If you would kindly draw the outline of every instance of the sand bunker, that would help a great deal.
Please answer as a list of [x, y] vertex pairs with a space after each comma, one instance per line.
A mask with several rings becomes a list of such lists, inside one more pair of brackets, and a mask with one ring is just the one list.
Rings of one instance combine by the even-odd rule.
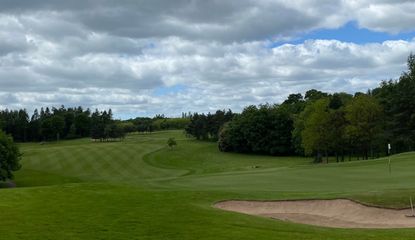
[[387, 209], [375, 207], [371, 207], [349, 200], [340, 199], [336, 200], [315, 200], [293, 201], [225, 201], [215, 204], [216, 208], [253, 215], [257, 215], [282, 220], [305, 224], [329, 227], [344, 228], [410, 228], [415, 227], [415, 217], [408, 217], [405, 215], [411, 215], [411, 209], [399, 210]]

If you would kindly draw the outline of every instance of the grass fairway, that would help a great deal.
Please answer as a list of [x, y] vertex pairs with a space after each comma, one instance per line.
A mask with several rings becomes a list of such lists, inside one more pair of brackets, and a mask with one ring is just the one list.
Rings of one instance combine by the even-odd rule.
[[[415, 234], [415, 229], [367, 230], [339, 229], [316, 227], [273, 220], [215, 209], [211, 205], [219, 200], [234, 199], [314, 199], [349, 198], [376, 205], [401, 208], [408, 206], [409, 195], [415, 195], [415, 153], [409, 153], [393, 156], [392, 175], [388, 174], [387, 159], [317, 165], [313, 165], [309, 159], [294, 157], [274, 157], [220, 153], [214, 143], [199, 142], [185, 138], [179, 130], [145, 135], [129, 135], [124, 142], [106, 143], [96, 143], [86, 139], [45, 144], [22, 144], [21, 148], [24, 154], [23, 169], [16, 174], [16, 182], [19, 188], [0, 190], [0, 239], [202, 239], [377, 239], [412, 239]], [[166, 142], [169, 137], [175, 137], [178, 141], [178, 148], [168, 150]]]

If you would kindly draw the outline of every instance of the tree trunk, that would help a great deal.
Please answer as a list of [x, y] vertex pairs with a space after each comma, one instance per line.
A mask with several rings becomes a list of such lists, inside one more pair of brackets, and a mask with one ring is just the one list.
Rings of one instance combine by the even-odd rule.
[[316, 161], [318, 163], [322, 163], [321, 151], [320, 153], [319, 149], [317, 152]]
[[372, 145], [370, 149], [371, 153], [371, 159], [374, 159], [374, 155], [373, 148]]
[[329, 163], [328, 154], [327, 150], [325, 150], [326, 164], [328, 164]]

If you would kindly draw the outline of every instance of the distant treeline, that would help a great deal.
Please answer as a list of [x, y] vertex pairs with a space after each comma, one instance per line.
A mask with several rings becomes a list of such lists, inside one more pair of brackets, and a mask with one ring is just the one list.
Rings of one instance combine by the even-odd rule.
[[70, 139], [86, 137], [90, 137], [101, 140], [122, 138], [125, 134], [123, 129], [113, 120], [111, 108], [107, 111], [96, 111], [92, 113], [89, 109], [84, 110], [82, 107], [72, 108], [66, 108], [62, 106], [59, 108], [47, 108], [35, 109], [30, 119], [26, 110], [4, 110], [0, 111], [0, 129], [11, 135], [15, 141], [23, 142], [32, 141], [46, 141], [64, 139]]
[[268, 104], [246, 107], [241, 114], [229, 114], [227, 118], [221, 118], [217, 121], [213, 121], [216, 115], [222, 116], [223, 112], [205, 115], [194, 114], [191, 118], [191, 123], [186, 129], [187, 133], [199, 139], [217, 138], [220, 151], [225, 151], [268, 154], [273, 155], [288, 155], [295, 154], [311, 156], [315, 156], [316, 161], [320, 162], [330, 155], [336, 156], [338, 161], [344, 161], [346, 157], [359, 156], [363, 159], [373, 158], [387, 154], [386, 143], [391, 143], [393, 153], [415, 150], [415, 56], [411, 54], [408, 58], [408, 71], [403, 73], [398, 80], [383, 81], [379, 87], [364, 93], [358, 92], [353, 95], [341, 92], [330, 94], [313, 89], [306, 92], [304, 96], [300, 94], [292, 94], [281, 104], [272, 105]]
[[134, 131], [143, 132], [148, 132], [150, 133], [155, 131], [168, 130], [174, 130], [183, 129], [189, 124], [190, 120], [190, 116], [184, 115], [180, 118], [167, 118], [163, 115], [157, 115], [153, 118], [143, 117], [138, 117], [134, 119], [131, 119], [124, 121], [124, 124], [129, 125], [129, 132], [136, 132]]
[[25, 109], [15, 110], [0, 110], [0, 129], [12, 136], [14, 140], [18, 142], [39, 141], [47, 141], [63, 139], [71, 139], [89, 137], [102, 141], [114, 140], [124, 138], [125, 134], [131, 132], [150, 132], [164, 130], [183, 129], [189, 124], [191, 115], [183, 114], [182, 118], [167, 118], [163, 115], [158, 115], [153, 118], [138, 118], [121, 121], [122, 120], [114, 120], [111, 109], [103, 111], [96, 110], [92, 112], [88, 109], [83, 109], [82, 107], [68, 108], [61, 106], [60, 108], [48, 107], [34, 110], [34, 112], [30, 117]]
[[219, 131], [222, 126], [227, 122], [231, 121], [235, 115], [231, 110], [226, 111], [224, 110], [219, 110], [212, 114], [211, 113], [205, 114], [199, 114], [197, 113], [190, 115], [190, 123], [186, 126], [185, 130], [187, 134], [195, 137], [199, 140], [217, 140]]

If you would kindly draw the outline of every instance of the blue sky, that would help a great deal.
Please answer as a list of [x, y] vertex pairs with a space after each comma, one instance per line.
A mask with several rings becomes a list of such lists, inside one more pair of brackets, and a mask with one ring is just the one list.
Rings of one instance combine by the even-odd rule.
[[327, 40], [336, 40], [344, 42], [349, 42], [358, 44], [375, 43], [381, 43], [386, 41], [395, 40], [401, 40], [410, 41], [415, 38], [415, 31], [407, 31], [396, 33], [381, 32], [359, 27], [357, 22], [353, 21], [347, 23], [339, 28], [333, 29], [320, 29], [312, 31], [308, 33], [302, 34], [292, 40], [284, 41], [278, 41], [273, 44], [272, 47], [279, 46], [283, 44], [300, 44], [308, 40], [318, 39]]

